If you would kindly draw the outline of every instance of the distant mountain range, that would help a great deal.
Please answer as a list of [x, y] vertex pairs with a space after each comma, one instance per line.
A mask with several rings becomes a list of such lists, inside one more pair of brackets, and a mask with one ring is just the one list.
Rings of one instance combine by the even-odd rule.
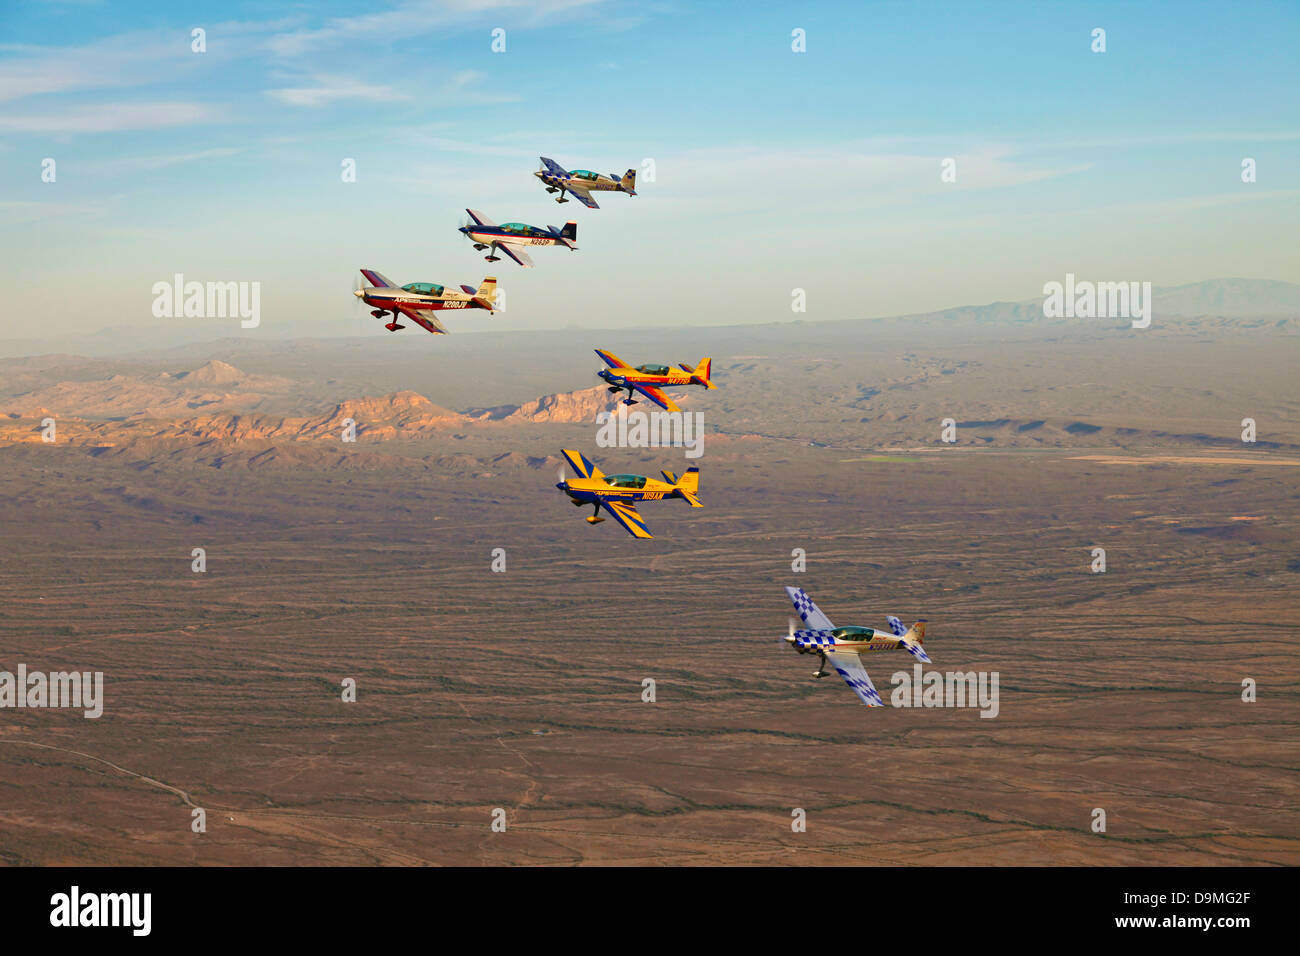
[[[1211, 317], [1230, 319], [1300, 319], [1300, 284], [1274, 280], [1223, 278], [1170, 287], [1153, 287], [1153, 321], [1165, 325], [1159, 321], [1173, 316], [1186, 318]], [[956, 322], [965, 321], [986, 324], [1021, 324], [1039, 321], [1077, 321], [1072, 319], [1044, 320], [1042, 297], [1016, 302], [997, 302], [976, 306], [965, 306], [910, 316], [906, 318], [935, 318]], [[1078, 275], [1076, 280], [1111, 281], [1110, 277]], [[1052, 281], [1064, 281], [1063, 274]]]
[[[1154, 322], [1168, 328], [1160, 319], [1169, 317], [1235, 319], [1265, 319], [1300, 320], [1300, 284], [1276, 280], [1236, 278], [1220, 278], [1171, 287], [1154, 287]], [[218, 336], [202, 324], [186, 326], [171, 324], [161, 328], [113, 327], [74, 339], [68, 336], [0, 339], [0, 358], [72, 352], [82, 356], [105, 356], [164, 349], [214, 341], [231, 336], [228, 328]], [[921, 318], [988, 325], [1072, 321], [1044, 319], [1042, 297], [1020, 301], [1002, 301], [895, 317], [910, 320]], [[304, 321], [280, 326], [267, 338], [351, 338], [360, 336], [324, 336], [318, 323]], [[515, 333], [463, 332], [454, 337], [496, 335], [504, 340]], [[1115, 281], [1115, 277], [1078, 274], [1078, 280]], [[1064, 274], [1043, 281], [1063, 281]], [[888, 322], [888, 317], [871, 321]]]

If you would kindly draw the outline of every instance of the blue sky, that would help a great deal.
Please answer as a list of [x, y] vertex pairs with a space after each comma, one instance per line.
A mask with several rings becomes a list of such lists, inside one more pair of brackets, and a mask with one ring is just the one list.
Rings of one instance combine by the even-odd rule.
[[[3, 337], [18, 337], [40, 317], [44, 334], [81, 334], [109, 326], [146, 328], [161, 322], [150, 314], [152, 284], [180, 272], [190, 279], [260, 281], [264, 334], [370, 332], [348, 294], [357, 266], [375, 267], [396, 279], [475, 284], [491, 269], [455, 230], [469, 205], [500, 221], [579, 222], [579, 252], [538, 250], [535, 270], [495, 263], [510, 307], [492, 329], [790, 321], [791, 289], [806, 289], [809, 319], [859, 318], [1034, 296], [1063, 274], [1168, 285], [1230, 275], [1300, 281], [1300, 5], [1293, 3], [746, 4], [626, 3], [590, 0], [339, 3], [86, 3], [13, 1], [0, 7], [0, 235], [10, 283]], [[555, 205], [531, 176], [539, 155], [608, 173], [654, 160], [655, 181], [641, 174], [638, 197], [606, 196], [599, 211]], [[1257, 160], [1258, 182], [1241, 183], [1242, 158]], [[191, 52], [191, 28], [206, 29], [207, 53]], [[957, 183], [940, 182], [941, 161], [956, 159]], [[356, 159], [357, 182], [340, 181], [343, 159]], [[1093, 28], [1106, 29], [1106, 53], [1091, 52]], [[40, 181], [44, 158], [57, 161], [56, 182]], [[506, 52], [491, 52], [493, 28], [506, 30]], [[806, 31], [806, 53], [791, 52], [793, 29]], [[456, 317], [453, 331], [485, 327], [480, 319]]]

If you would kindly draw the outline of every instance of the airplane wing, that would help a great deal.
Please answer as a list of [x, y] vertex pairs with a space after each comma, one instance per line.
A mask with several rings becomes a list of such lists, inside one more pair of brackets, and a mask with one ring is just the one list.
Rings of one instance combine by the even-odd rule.
[[831, 648], [827, 648], [827, 661], [866, 705], [870, 707], [883, 706], [883, 701], [872, 683], [859, 655], [853, 651]]
[[472, 209], [465, 209], [469, 216], [474, 220], [477, 225], [490, 227], [498, 225], [481, 213]]
[[905, 634], [907, 629], [899, 618], [893, 615], [888, 615], [886, 619], [892, 633], [896, 636], [901, 636]]
[[630, 386], [664, 409], [670, 412], [680, 412], [679, 406], [659, 388], [653, 386], [629, 382]]
[[515, 250], [509, 244], [499, 243], [494, 247], [498, 250], [503, 252], [521, 266], [529, 269], [535, 265], [527, 254], [521, 250]]
[[588, 208], [595, 209], [599, 208], [598, 204], [586, 190], [580, 188], [570, 184], [565, 187], [567, 191], [581, 202]]
[[630, 502], [618, 501], [600, 502], [610, 513], [629, 533], [638, 538], [653, 538], [636, 508]]
[[595, 349], [596, 354], [611, 368], [615, 369], [628, 368], [626, 363], [613, 353], [599, 349]]
[[571, 449], [562, 449], [562, 454], [571, 467], [583, 478], [597, 478], [602, 477], [602, 472], [597, 468], [581, 453]]
[[785, 587], [786, 592], [802, 620], [814, 629], [831, 629], [835, 626], [831, 622], [812, 601], [801, 588]]
[[549, 174], [556, 177], [568, 178], [568, 171], [553, 160], [546, 157], [539, 157], [541, 163]]
[[359, 270], [365, 278], [371, 283], [372, 287], [385, 288], [398, 288], [397, 284], [390, 280], [382, 274], [376, 271], [364, 268]]
[[448, 334], [448, 330], [431, 314], [427, 314], [423, 311], [405, 307], [398, 303], [397, 308], [410, 319], [433, 334]]
[[928, 663], [932, 662], [921, 645], [917, 644], [906, 638], [899, 636], [900, 643], [907, 652], [919, 660]]

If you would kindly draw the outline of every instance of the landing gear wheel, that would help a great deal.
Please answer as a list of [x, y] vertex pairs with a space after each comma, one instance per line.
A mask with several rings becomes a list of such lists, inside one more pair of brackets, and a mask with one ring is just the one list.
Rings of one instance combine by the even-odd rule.
[[821, 652], [819, 652], [820, 663], [819, 668], [813, 675], [814, 678], [823, 678], [829, 676], [825, 669], [827, 662], [825, 654]]

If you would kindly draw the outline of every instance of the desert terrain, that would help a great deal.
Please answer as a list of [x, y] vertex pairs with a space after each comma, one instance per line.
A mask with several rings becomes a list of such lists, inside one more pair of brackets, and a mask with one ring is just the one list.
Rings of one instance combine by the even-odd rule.
[[[0, 861], [10, 864], [886, 864], [1293, 865], [1300, 862], [1300, 605], [1300, 404], [1296, 318], [1195, 315], [1136, 331], [1114, 322], [1049, 323], [1006, 305], [977, 314], [648, 331], [391, 336], [361, 324], [354, 339], [277, 342], [251, 336], [116, 355], [45, 354], [0, 360], [0, 669], [103, 671], [104, 716], [52, 709], [0, 711]], [[838, 678], [812, 680], [815, 660], [789, 651], [784, 585], [801, 585], [836, 623], [883, 627], [885, 614], [926, 619], [934, 669], [999, 672], [1001, 710], [864, 708]], [[612, 403], [594, 375], [597, 346], [636, 362], [713, 362], [718, 391], [681, 390], [683, 408], [705, 416], [705, 454], [692, 463], [676, 448], [596, 448], [594, 414]], [[562, 447], [578, 448], [608, 472], [701, 468], [701, 510], [670, 500], [640, 506], [655, 539], [635, 541], [611, 520], [592, 528], [554, 487]], [[899, 651], [866, 662], [881, 695], [913, 661]], [[1258, 441], [1242, 443], [1242, 418], [1256, 420]], [[956, 422], [957, 442], [939, 440], [944, 418]], [[1090, 571], [1096, 547], [1106, 549], [1106, 573]], [[191, 831], [193, 808], [206, 811], [206, 833]], [[191, 570], [193, 548], [206, 549], [206, 572]], [[807, 832], [791, 831], [793, 810], [806, 810]], [[1092, 832], [1093, 809], [1105, 809], [1106, 833]], [[56, 441], [41, 440], [44, 419], [56, 420]], [[1256, 682], [1257, 701], [1242, 701], [1243, 680]]]

